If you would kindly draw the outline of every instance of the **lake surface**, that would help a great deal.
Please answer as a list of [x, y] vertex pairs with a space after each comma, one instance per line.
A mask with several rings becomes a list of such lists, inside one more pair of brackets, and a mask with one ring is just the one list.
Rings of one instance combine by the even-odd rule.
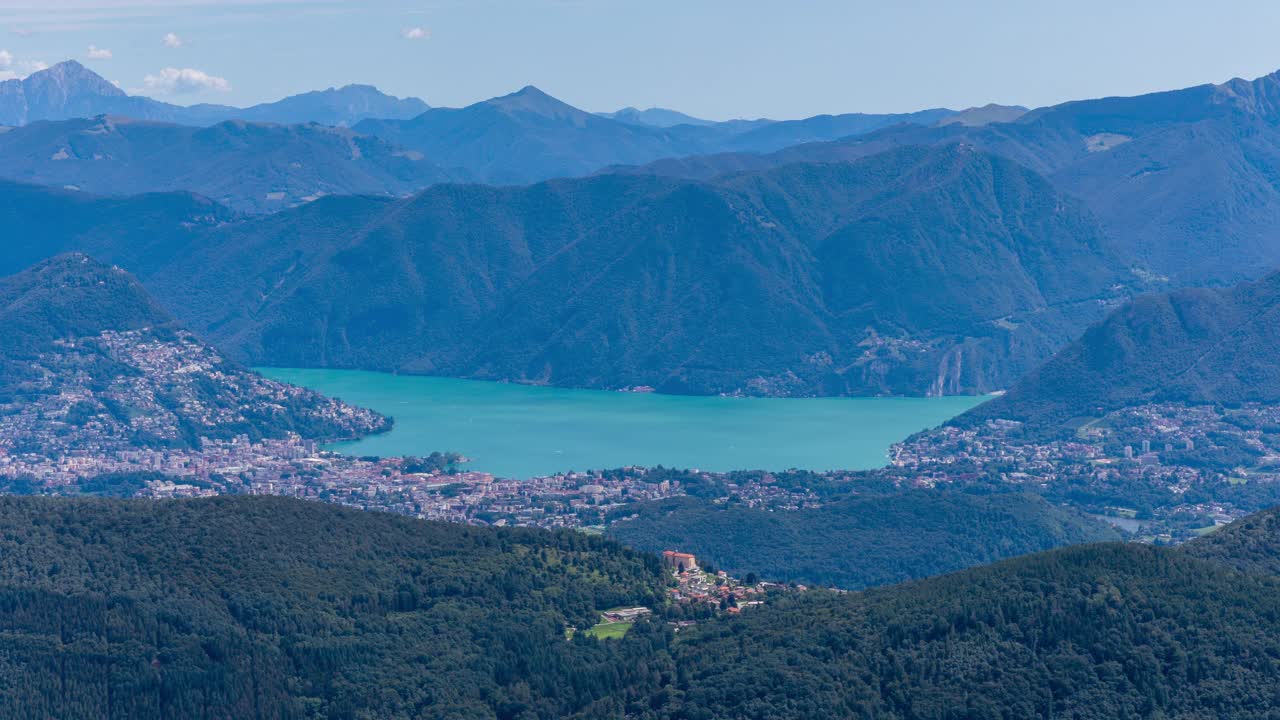
[[262, 374], [378, 411], [395, 419], [393, 431], [352, 442], [334, 444], [331, 449], [354, 455], [425, 455], [435, 450], [459, 452], [473, 460], [467, 468], [522, 479], [562, 471], [653, 465], [720, 471], [739, 469], [869, 469], [885, 465], [890, 445], [918, 431], [933, 427], [983, 401], [980, 397], [913, 398], [813, 398], [793, 399], [704, 397], [562, 389], [476, 381], [343, 370], [257, 368]]

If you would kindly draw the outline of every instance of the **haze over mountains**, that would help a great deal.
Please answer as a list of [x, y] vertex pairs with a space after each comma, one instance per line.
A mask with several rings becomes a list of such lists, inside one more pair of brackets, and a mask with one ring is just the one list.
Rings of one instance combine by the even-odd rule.
[[468, 179], [467, 172], [447, 170], [424, 159], [422, 155], [346, 129], [313, 124], [284, 125], [226, 121], [207, 127], [133, 120], [125, 117], [101, 116], [91, 119], [39, 122], [0, 133], [0, 174], [10, 180], [59, 186], [112, 195], [181, 191], [199, 193], [239, 212], [272, 212], [331, 194], [404, 196], [434, 183]]
[[[391, 98], [366, 85], [307, 93], [248, 108], [202, 105], [182, 107], [128, 94], [76, 62], [70, 60], [25, 78], [0, 84], [0, 125], [18, 126], [42, 121], [81, 120], [102, 115], [201, 127], [237, 122], [349, 126], [394, 145], [386, 153], [409, 158], [431, 171], [400, 172], [399, 185], [414, 191], [447, 179], [512, 184], [588, 174], [609, 166], [642, 164], [661, 158], [728, 150], [770, 151], [799, 142], [833, 139], [902, 123], [932, 123], [956, 114], [951, 110], [931, 110], [910, 114], [821, 116], [793, 121], [676, 122], [685, 116], [667, 114], [664, 121], [638, 121], [639, 112], [616, 118], [581, 111], [532, 87], [463, 108], [430, 108], [420, 100]], [[301, 188], [287, 191], [286, 200], [263, 201], [258, 186], [229, 196], [215, 196], [247, 210], [262, 211], [287, 206], [323, 190], [322, 183], [292, 176], [287, 159], [277, 159], [275, 173], [289, 175], [290, 183]], [[168, 190], [174, 171], [156, 158], [133, 158], [128, 171], [132, 181], [109, 189], [113, 193]], [[72, 172], [57, 164], [60, 148], [52, 148], [48, 156], [28, 155], [15, 168], [1, 171], [6, 178], [56, 184]], [[215, 158], [201, 162], [223, 173], [257, 177], [260, 170]], [[322, 174], [354, 173], [339, 158], [321, 156], [308, 164]], [[386, 182], [342, 183], [336, 178], [329, 183], [349, 193], [379, 193], [387, 190]], [[173, 154], [182, 153], [181, 143], [170, 131], [135, 140], [154, 148], [176, 143]], [[16, 141], [26, 147], [34, 141], [29, 134]], [[82, 125], [78, 122], [63, 131], [42, 131], [73, 133]], [[267, 153], [266, 147], [254, 147], [254, 153]], [[104, 189], [72, 182], [87, 189]], [[181, 189], [202, 191], [193, 185]]]
[[[56, 251], [78, 249], [130, 267], [177, 314], [240, 360], [273, 364], [353, 367], [588, 387], [649, 386], [672, 392], [784, 395], [984, 392], [1008, 387], [1133, 293], [1257, 277], [1280, 264], [1280, 146], [1275, 75], [1143, 96], [1082, 101], [1029, 111], [998, 106], [889, 116], [843, 115], [784, 122], [676, 123], [678, 116], [623, 113], [618, 120], [580, 111], [533, 88], [458, 109], [429, 109], [409, 119], [365, 119], [353, 129], [229, 122], [206, 128], [105, 118], [34, 123], [0, 134], [0, 168], [25, 181], [116, 193], [182, 190], [216, 198], [216, 205], [180, 195], [98, 200], [10, 184], [0, 197], [16, 228], [40, 229], [42, 240], [20, 239], [9, 272]], [[594, 176], [509, 188], [447, 184], [457, 180], [505, 183], [594, 172]], [[775, 151], [704, 154], [611, 168], [734, 144]], [[135, 233], [119, 221], [124, 207], [136, 207], [146, 221]], [[285, 213], [230, 222], [235, 212], [269, 213]], [[837, 134], [853, 134], [838, 141], [803, 142]]]
[[1183, 284], [1234, 282], [1259, 276], [1280, 265], [1280, 181], [1280, 105], [1280, 73], [1250, 81], [1238, 80], [1140, 96], [1076, 101], [1028, 112], [1010, 123], [996, 123], [975, 128], [956, 123], [932, 127], [902, 125], [850, 139], [790, 147], [769, 155], [735, 153], [666, 160], [625, 171], [698, 178], [807, 161], [838, 162], [863, 157], [904, 145], [942, 145], [965, 143], [1010, 159], [1048, 177], [1061, 192], [1082, 199], [1112, 237], [1149, 270]]
[[427, 104], [416, 98], [401, 99], [386, 95], [371, 86], [355, 85], [295, 95], [274, 103], [265, 103], [246, 108], [212, 105], [179, 106], [140, 96], [132, 96], [74, 60], [68, 60], [23, 78], [0, 82], [0, 125], [16, 126], [38, 121], [89, 118], [99, 115], [121, 115], [136, 119], [195, 125], [210, 125], [231, 120], [288, 124], [314, 122], [329, 125], [350, 125], [368, 117], [391, 118], [412, 117], [428, 109]]

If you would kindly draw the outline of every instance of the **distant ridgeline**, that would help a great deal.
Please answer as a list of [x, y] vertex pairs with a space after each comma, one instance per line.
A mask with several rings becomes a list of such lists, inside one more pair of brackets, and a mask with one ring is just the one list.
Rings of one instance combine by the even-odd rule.
[[1120, 408], [1163, 402], [1234, 405], [1250, 402], [1273, 403], [1280, 401], [1280, 274], [1272, 274], [1261, 280], [1222, 289], [1188, 289], [1136, 298], [1095, 326], [1045, 364], [1022, 379], [1006, 395], [978, 407], [953, 421], [961, 425], [997, 418], [1023, 421], [1036, 432], [1057, 433], [1072, 429], [1073, 421], [1100, 417]]
[[244, 434], [253, 440], [293, 433], [312, 439], [344, 439], [384, 428], [388, 421], [377, 414], [330, 400], [311, 391], [268, 380], [224, 358], [186, 332], [148, 296], [140, 284], [123, 270], [102, 265], [81, 254], [58, 256], [21, 273], [0, 280], [0, 447], [7, 455], [80, 453], [105, 450], [112, 443], [173, 448], [198, 446], [202, 437], [225, 439]]
[[[0, 665], [0, 714], [9, 718], [309, 717], [591, 719], [891, 718], [1002, 717], [1034, 718], [1197, 717], [1265, 718], [1280, 710], [1280, 581], [1274, 576], [1280, 545], [1275, 512], [1250, 518], [1181, 549], [1105, 543], [1052, 551], [933, 579], [863, 593], [793, 592], [735, 617], [710, 617], [673, 633], [659, 560], [583, 534], [437, 524], [280, 498], [244, 498], [160, 502], [0, 498]], [[656, 612], [619, 639], [601, 640], [565, 629], [594, 622], [601, 608], [647, 606]]]
[[929, 125], [940, 121], [984, 122], [1003, 115], [935, 109], [905, 114], [850, 114], [785, 121], [663, 121], [661, 112], [594, 114], [574, 108], [532, 87], [463, 108], [430, 108], [417, 98], [399, 99], [360, 84], [307, 93], [247, 108], [205, 104], [183, 107], [129, 94], [72, 60], [17, 79], [0, 82], [0, 125], [19, 128], [0, 135], [0, 175], [7, 179], [77, 187], [109, 194], [179, 190], [199, 192], [245, 212], [271, 212], [331, 193], [402, 195], [442, 181], [474, 181], [503, 184], [589, 174], [609, 166], [636, 164], [691, 154], [732, 150], [767, 152], [795, 144], [858, 135], [901, 123]]

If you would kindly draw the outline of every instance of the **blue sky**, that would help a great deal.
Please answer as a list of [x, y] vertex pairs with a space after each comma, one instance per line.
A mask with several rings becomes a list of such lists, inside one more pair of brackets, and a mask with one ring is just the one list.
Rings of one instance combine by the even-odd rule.
[[533, 84], [581, 108], [606, 111], [626, 105], [671, 107], [706, 117], [800, 117], [826, 112], [884, 112], [996, 102], [1036, 106], [1085, 97], [1136, 93], [1265, 74], [1280, 69], [1280, 4], [1273, 0], [1100, 2], [860, 0], [442, 0], [413, 2], [397, 0], [0, 0], [0, 75], [20, 77], [41, 64], [74, 57], [126, 89], [180, 103], [215, 102], [245, 105], [350, 82], [371, 83], [397, 95], [415, 95], [438, 107], [462, 105]]

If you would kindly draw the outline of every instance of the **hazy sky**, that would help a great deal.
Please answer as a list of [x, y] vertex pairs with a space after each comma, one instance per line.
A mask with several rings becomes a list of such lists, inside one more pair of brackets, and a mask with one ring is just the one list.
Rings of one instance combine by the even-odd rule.
[[0, 77], [23, 76], [42, 64], [74, 57], [126, 89], [184, 104], [203, 101], [245, 105], [307, 90], [358, 82], [374, 84], [397, 95], [417, 95], [433, 105], [462, 105], [533, 84], [585, 110], [610, 110], [626, 105], [671, 107], [706, 117], [801, 117], [820, 113], [905, 111], [940, 106], [959, 108], [992, 102], [1037, 106], [1077, 98], [1136, 93], [1266, 74], [1280, 68], [1280, 3], [1273, 0], [1189, 0], [959, 1], [877, 0], [437, 0], [433, 2], [394, 0], [0, 0]]

